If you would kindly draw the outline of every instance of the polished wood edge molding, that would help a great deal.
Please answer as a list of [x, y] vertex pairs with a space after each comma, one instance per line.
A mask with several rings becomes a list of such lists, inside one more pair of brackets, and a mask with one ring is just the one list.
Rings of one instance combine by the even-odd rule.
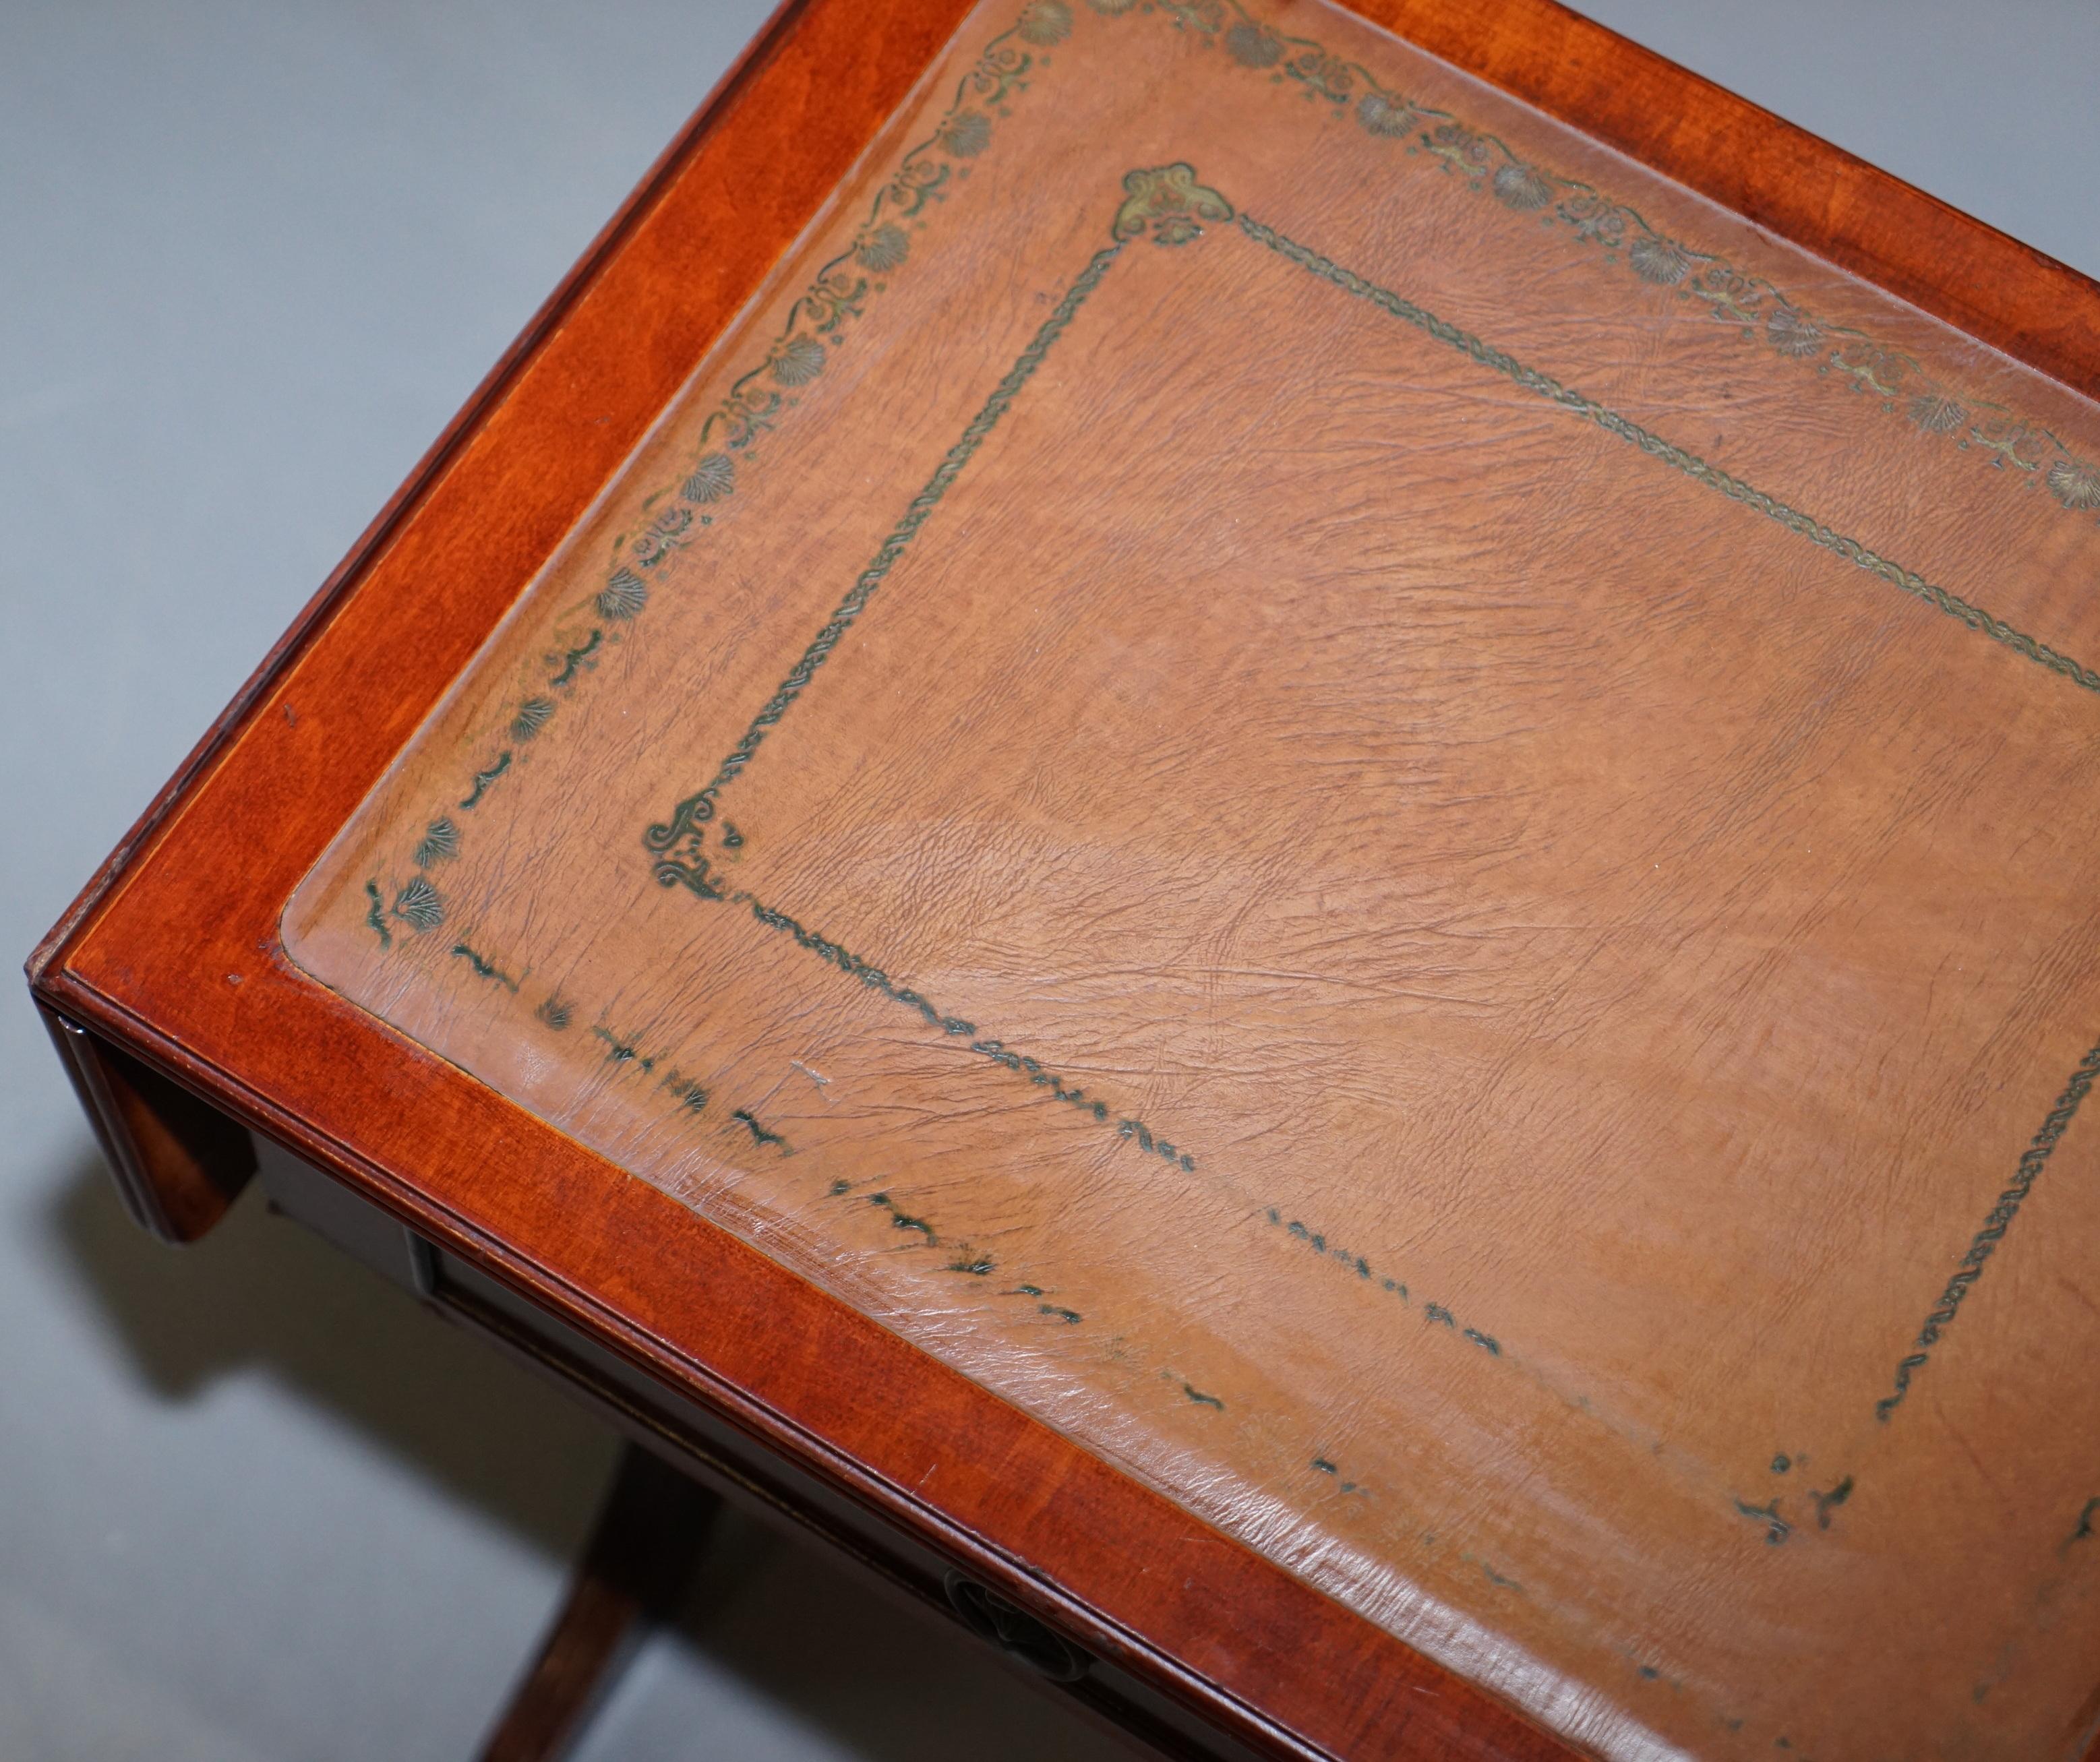
[[[1158, 1646], [974, 1529], [936, 1509], [660, 1337], [606, 1308], [558, 1275], [485, 1236], [471, 1223], [310, 1125], [284, 1112], [233, 1077], [161, 1037], [122, 1005], [63, 973], [46, 974], [38, 985], [38, 1005], [104, 1042], [182, 1073], [182, 1086], [211, 1093], [240, 1126], [283, 1144], [428, 1240], [508, 1288], [682, 1398], [698, 1403], [741, 1435], [824, 1482], [880, 1521], [892, 1525], [1023, 1606], [1038, 1609], [1093, 1651], [1233, 1734], [1289, 1762], [1344, 1762], [1344, 1759], [1258, 1709], [1232, 1689]], [[1414, 1660], [1419, 1675], [1511, 1732], [1515, 1747], [1479, 1749], [1479, 1757], [1573, 1755], [1514, 1709], [1392, 1640]], [[1438, 1762], [1455, 1753], [1433, 1733], [1430, 1747], [1394, 1754]], [[604, 1161], [579, 1144], [578, 1158]]]
[[504, 402], [542, 345], [598, 280], [604, 267], [677, 179], [689, 160], [748, 81], [792, 30], [813, 0], [779, 0], [773, 12], [506, 348], [338, 562], [27, 958], [24, 969], [32, 984], [63, 956], [61, 952], [194, 788], [201, 783], [275, 685], [429, 497], [462, 452]]
[[1833, 262], [2083, 394], [2100, 398], [2100, 282], [1555, 0], [1494, 0], [1462, 7], [1443, 0], [1343, 0], [1369, 20], [1745, 217], [1771, 233]]
[[245, 1130], [213, 1105], [154, 1068], [39, 1002], [39, 1011], [98, 1141], [126, 1209], [140, 1227], [165, 1243], [182, 1245], [209, 1232], [240, 1193], [256, 1170], [254, 1150]]

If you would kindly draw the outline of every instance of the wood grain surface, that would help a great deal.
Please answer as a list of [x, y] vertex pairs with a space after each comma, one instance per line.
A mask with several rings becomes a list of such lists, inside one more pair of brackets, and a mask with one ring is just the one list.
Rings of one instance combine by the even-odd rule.
[[[43, 992], [930, 1537], [1006, 1594], [1286, 1753], [1523, 1756], [1551, 1751], [1460, 1678], [1600, 1755], [2072, 1755], [2090, 1726], [2093, 1407], [2074, 1370], [2095, 1328], [2077, 1244], [2093, 1221], [2077, 1121], [2099, 1030], [2079, 765], [2093, 702], [2096, 412], [2083, 398], [1832, 265], [1913, 292], [1937, 259], [1985, 266], [1926, 295], [1977, 334], [2080, 383], [2090, 286], [1546, 7], [1511, 7], [1471, 49], [1401, 9], [1391, 21], [1560, 108], [1599, 67], [1714, 126], [1661, 142], [1564, 127], [1330, 7], [1035, 4], [980, 10], [882, 127], [954, 16], [813, 7], [788, 15], [249, 703], [42, 975]], [[1802, 237], [1814, 257], [1597, 144], [1613, 139]], [[1759, 165], [1811, 162], [1831, 191], [1820, 234]], [[403, 741], [533, 574], [538, 579], [394, 763]], [[1885, 249], [1858, 218], [1912, 216]]]

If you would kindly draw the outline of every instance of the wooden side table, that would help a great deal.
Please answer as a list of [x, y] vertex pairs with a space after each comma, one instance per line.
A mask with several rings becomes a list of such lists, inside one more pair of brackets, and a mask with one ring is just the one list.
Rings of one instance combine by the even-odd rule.
[[[708, 1485], [769, 1504], [999, 1644], [1101, 1718], [1169, 1755], [1389, 1758], [2077, 1757], [2094, 1726], [2100, 1403], [2067, 1368], [2100, 1341], [2084, 1263], [2100, 1217], [2085, 1100], [2100, 1066], [2100, 932], [2085, 770], [2100, 712], [2100, 288], [1542, 0], [1457, 10], [1418, 0], [800, 0], [779, 13], [31, 962], [31, 979], [139, 1221], [172, 1241], [207, 1231], [271, 1143], [273, 1196], [585, 1397]], [[624, 1616], [598, 1605], [549, 1656], [578, 1685]], [[658, 1505], [664, 1568], [700, 1517]], [[601, 1559], [636, 1557], [615, 1512]]]

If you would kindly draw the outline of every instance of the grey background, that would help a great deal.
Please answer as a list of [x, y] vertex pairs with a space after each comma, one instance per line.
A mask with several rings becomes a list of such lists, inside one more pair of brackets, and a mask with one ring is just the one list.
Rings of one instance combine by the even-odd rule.
[[[28, 951], [760, 21], [765, 0], [0, 0], [0, 949]], [[124, 1222], [24, 995], [0, 999], [0, 1758], [174, 1761], [466, 1757], [550, 1610], [612, 1458], [611, 1440], [567, 1405], [250, 1202], [197, 1249], [157, 1249]], [[2100, 0], [1590, 0], [1590, 13], [2076, 266], [2100, 274]], [[741, 1530], [729, 1539], [690, 1619], [650, 1648], [593, 1734], [595, 1757], [1082, 1758], [1105, 1751], [932, 1623], [896, 1618], [795, 1548]]]

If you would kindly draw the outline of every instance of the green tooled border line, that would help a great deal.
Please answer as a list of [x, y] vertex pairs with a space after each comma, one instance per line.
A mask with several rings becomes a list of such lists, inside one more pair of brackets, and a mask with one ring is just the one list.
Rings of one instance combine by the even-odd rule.
[[[906, 153], [849, 245], [818, 269], [765, 354], [702, 420], [677, 478], [659, 487], [642, 504], [639, 525], [615, 535], [603, 588], [569, 609], [552, 631], [544, 680], [507, 707], [496, 749], [434, 813], [411, 852], [412, 878], [382, 893], [377, 875], [367, 883], [376, 901], [365, 918], [390, 949], [395, 923], [417, 932], [443, 923], [444, 905], [430, 873], [457, 854], [463, 834], [459, 817], [475, 810], [648, 607], [654, 573], [707, 528], [757, 458], [752, 448], [790, 412], [893, 274], [906, 267], [930, 205], [943, 202], [991, 142], [997, 125], [1077, 24], [1073, 0], [1029, 0], [962, 77], [932, 134]], [[1778, 355], [1841, 377], [1920, 432], [1970, 451], [2077, 514], [2100, 509], [2100, 467], [2076, 455], [2049, 429], [1934, 377], [1915, 357], [1816, 315], [1767, 280], [1656, 230], [1633, 206], [1517, 155], [1500, 138], [1385, 85], [1365, 65], [1254, 16], [1239, 0], [1084, 0], [1103, 19], [1162, 22], [1264, 81], [1279, 95], [1295, 95], [1354, 123], [1363, 134], [1454, 177], [1510, 210], [1567, 231], [1649, 289], [1670, 291]]]
[[[645, 835], [660, 883], [751, 905], [756, 917], [941, 1026], [1106, 1120], [1105, 1106], [930, 1005], [876, 967], [743, 892], [731, 896], [713, 878], [701, 846], [717, 800], [813, 680], [997, 421], [1127, 243], [1145, 233], [1170, 246], [1200, 236], [1205, 224], [1230, 220], [1249, 238], [1721, 494], [1774, 521], [2084, 689], [2100, 692], [2100, 675], [1988, 612], [1378, 284], [1242, 214], [1182, 165], [1130, 173], [1110, 244], [1097, 253], [711, 779]], [[1348, 111], [1368, 134], [1409, 143], [1516, 211], [1542, 210], [1648, 282], [1701, 298], [1752, 337], [1760, 312], [1766, 341], [1785, 356], [1824, 358], [1863, 388], [1909, 397], [1908, 416], [1924, 433], [1962, 437], [2050, 487], [2067, 509], [2100, 506], [2100, 478], [2048, 433], [1992, 404], [1958, 403], [1912, 359], [1811, 317], [1769, 284], [1656, 233], [1632, 209], [1516, 157], [1502, 141], [1383, 86], [1365, 67], [1255, 20], [1237, 0], [1088, 0], [1102, 15], [1155, 14], [1280, 86]], [[600, 622], [555, 632], [548, 689], [565, 691], [648, 606], [651, 571], [690, 541], [695, 513], [735, 494], [739, 460], [795, 405], [794, 392], [820, 376], [844, 327], [911, 254], [907, 230], [990, 143], [993, 122], [1074, 24], [1068, 0], [1029, 0], [1012, 25], [989, 41], [929, 137], [907, 152], [849, 246], [821, 268], [759, 365], [743, 374], [700, 425], [695, 456], [676, 485], [662, 487], [643, 504], [644, 528], [615, 540], [615, 565], [589, 608]], [[364, 920], [388, 950], [397, 924], [417, 935], [443, 925], [446, 903], [426, 871], [456, 857], [462, 835], [449, 811], [431, 820], [414, 850], [415, 873], [387, 900], [375, 877], [364, 884]], [[1890, 1417], [2040, 1170], [2023, 1161], [2023, 1179], [2008, 1190], [1898, 1371], [1877, 1416]], [[536, 691], [512, 707], [507, 746], [474, 775], [457, 810], [471, 811], [556, 714], [558, 700]], [[1193, 1157], [1127, 1117], [1116, 1129], [1191, 1170]], [[2090, 1084], [2075, 1081], [2051, 1116], [2044, 1161]], [[501, 972], [463, 941], [454, 949], [485, 976]]]
[[[885, 969], [715, 874], [704, 845], [722, 794], [749, 766], [767, 733], [789, 713], [1029, 381], [1132, 243], [1185, 246], [1220, 225], [1510, 380], [1511, 383], [1824, 549], [2078, 688], [2100, 694], [2100, 675], [1990, 614], [1461, 328], [1243, 213], [1181, 163], [1129, 172], [1110, 233], [914, 499], [867, 566], [710, 779], [643, 835], [660, 885], [686, 888], [699, 899], [748, 908], [757, 923], [922, 1018], [928, 1026], [1101, 1122], [1141, 1152], [1193, 1174], [1194, 1155], [895, 980]], [[2100, 1070], [2099, 1046], [2075, 1071], [1925, 1326], [1876, 1416], [1886, 1421], [2006, 1230]], [[1826, 1530], [1856, 1488], [1849, 1473], [1827, 1491], [1808, 1491], [1815, 1524], [1785, 1517], [1778, 1493], [1758, 1505], [1736, 1492], [1730, 1503], [1775, 1546]], [[859, 1199], [949, 1258], [948, 1271], [988, 1278], [997, 1264], [929, 1219], [903, 1212], [888, 1192], [856, 1193], [847, 1182], [832, 1183], [833, 1199]], [[729, 447], [748, 443], [783, 407], [779, 393], [752, 390], [755, 375], [747, 375], [702, 428], [702, 445], [719, 431]], [[390, 918], [419, 933], [443, 923], [443, 902], [419, 872], [388, 908], [376, 884], [367, 883], [368, 922], [390, 947]], [[1368, 1285], [1414, 1306], [1407, 1284], [1271, 1206], [1267, 1222]], [[1555, 1380], [1441, 1303], [1422, 1300], [1422, 1322], [1551, 1389]], [[684, 502], [700, 506], [734, 490], [734, 459], [720, 452], [701, 456], [680, 490]], [[821, 372], [822, 355], [796, 347], [792, 323], [760, 370], [789, 387]], [[646, 584], [622, 563], [597, 600], [607, 619], [637, 616], [646, 602]], [[1030, 1283], [998, 1293], [1026, 1300], [1052, 1324], [1083, 1326], [1088, 1319]], [[599, 1024], [609, 1059], [652, 1077], [662, 1059]], [[1070, 29], [1063, 0], [1033, 0], [1011, 34]], [[522, 980], [462, 940], [450, 953], [522, 1002]], [[704, 1114], [710, 1098], [699, 1081], [673, 1068], [660, 1082], [683, 1112]], [[455, 855], [459, 834], [447, 817], [426, 829], [418, 865]], [[795, 310], [832, 324], [858, 309], [836, 284], [815, 307], [808, 294]], [[759, 1146], [794, 1155], [788, 1141], [742, 1108], [729, 1117]], [[965, 81], [941, 129], [950, 136], [973, 80], [999, 78], [999, 40]], [[551, 993], [532, 1013], [554, 1033], [567, 1030], [576, 1007]], [[1369, 1493], [1322, 1452], [1308, 1465], [1345, 1494]], [[528, 701], [513, 716], [513, 738], [529, 739], [552, 714]], [[1193, 1406], [1223, 1415], [1226, 1402], [1182, 1381], [1182, 1396]], [[598, 628], [562, 658], [571, 677], [602, 638]], [[473, 780], [472, 801], [509, 767], [509, 750]], [[1522, 1592], [1515, 1580], [1480, 1562], [1497, 1589]], [[658, 518], [649, 530], [673, 541], [685, 531]], [[974, 129], [962, 136], [971, 153], [984, 143]], [[1771, 1459], [1775, 1475], [1790, 1460], [1783, 1453]], [[723, 822], [724, 844], [743, 842]], [[842, 258], [818, 278], [820, 293]]]
[[[722, 795], [748, 768], [765, 737], [793, 708], [1012, 403], [1132, 242], [1147, 236], [1160, 247], [1185, 246], [1220, 223], [1351, 297], [1362, 300], [1566, 412], [1792, 532], [2080, 689], [2100, 695], [2100, 676], [1964, 599], [1560, 382], [1393, 291], [1370, 281], [1242, 211], [1200, 182], [1188, 163], [1129, 172], [1107, 246], [1099, 249], [920, 491], [839, 606], [706, 783], [642, 835], [660, 885], [686, 889], [700, 900], [748, 908], [755, 921], [921, 1017], [927, 1024], [1109, 1125], [1112, 1110], [1056, 1073], [899, 983], [884, 968], [718, 875], [704, 848]], [[2093, 1047], [2072, 1074], [1893, 1377], [1893, 1393], [1876, 1403], [1876, 1420], [1887, 1422], [2009, 1227], [2100, 1072], [2100, 1046]], [[1728, 1503], [1773, 1548], [1828, 1531], [1859, 1487], [1849, 1472], [1826, 1489], [1802, 1489], [1812, 1517], [1787, 1515], [1771, 1484], [1762, 1504], [1734, 1492]], [[1408, 1285], [1271, 1206], [1266, 1220], [1365, 1282], [1412, 1305]], [[1476, 1326], [1462, 1324], [1447, 1306], [1424, 1299], [1422, 1319], [1551, 1388], [1555, 1382]], [[1133, 1118], [1113, 1121], [1118, 1134], [1193, 1173], [1196, 1158]], [[1183, 1384], [1185, 1399], [1224, 1412], [1223, 1400]], [[1784, 1451], [1770, 1459], [1771, 1476], [1788, 1474], [1793, 1459]], [[1340, 1466], [1322, 1456], [1311, 1460], [1315, 1472], [1339, 1478]], [[1521, 1590], [1513, 1579], [1483, 1567], [1497, 1587]], [[1043, 1312], [1082, 1323], [1079, 1314], [1043, 1305]], [[899, 1219], [903, 1223], [934, 1233], [923, 1219]]]
[[[1792, 532], [2081, 689], [2100, 695], [2100, 673], [2029, 636], [1980, 607], [1561, 382], [1393, 291], [1372, 282], [1233, 206], [1223, 195], [1199, 183], [1190, 165], [1182, 163], [1128, 173], [1109, 245], [1098, 250], [913, 500], [847, 594], [709, 778], [643, 835], [660, 885], [685, 888], [703, 899], [748, 904], [760, 922], [788, 932], [822, 958], [920, 1012], [946, 1032], [975, 1036], [975, 1026], [946, 1017], [915, 993], [902, 993], [884, 971], [720, 879], [705, 852], [706, 826], [716, 818], [722, 795], [748, 767], [770, 732], [783, 721], [855, 624], [951, 487], [1129, 243], [1148, 234], [1157, 245], [1180, 246], [1202, 236], [1207, 226], [1229, 222], [1242, 236], [1320, 280], [1406, 324], [1556, 407]], [[1895, 1376], [1895, 1392], [1877, 1407], [1886, 1421], [1961, 1302], [2090, 1085], [2093, 1075], [2084, 1065], [2022, 1164], [2023, 1178], [2003, 1199]], [[1123, 1121], [1122, 1130], [1143, 1132], [1149, 1150], [1154, 1136], [1136, 1121]], [[1080, 1099], [1057, 1078], [1049, 1080], [1060, 1099]], [[1193, 1170], [1193, 1159], [1167, 1145], [1167, 1154]]]

